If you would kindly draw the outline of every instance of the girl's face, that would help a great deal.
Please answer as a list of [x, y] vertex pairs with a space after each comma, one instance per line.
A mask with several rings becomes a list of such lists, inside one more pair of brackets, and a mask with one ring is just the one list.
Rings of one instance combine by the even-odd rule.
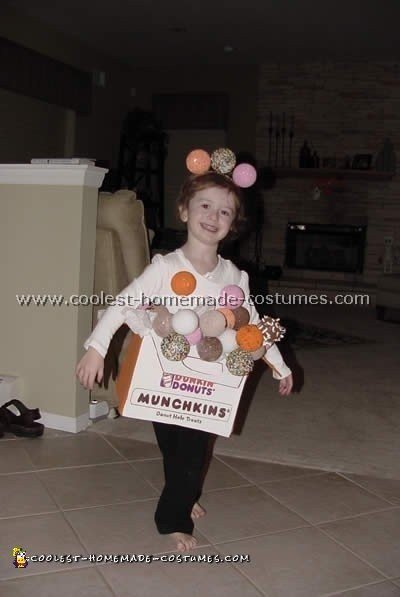
[[188, 235], [188, 239], [193, 238], [207, 245], [216, 245], [227, 236], [230, 230], [236, 214], [236, 209], [234, 199], [231, 193], [226, 189], [218, 187], [209, 187], [195, 193], [189, 202], [188, 207], [180, 209], [180, 216], [183, 222], [187, 222]]

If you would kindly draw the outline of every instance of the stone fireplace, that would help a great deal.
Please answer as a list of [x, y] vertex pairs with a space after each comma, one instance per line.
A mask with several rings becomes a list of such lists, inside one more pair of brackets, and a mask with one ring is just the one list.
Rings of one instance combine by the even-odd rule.
[[[397, 215], [399, 204], [398, 200], [391, 191], [392, 181], [366, 178], [343, 180], [340, 187], [328, 195], [322, 194], [318, 200], [313, 199], [314, 178], [303, 174], [279, 177], [279, 171], [274, 187], [262, 191], [260, 199], [263, 207], [263, 222], [261, 236], [261, 267], [278, 266], [283, 269], [281, 279], [268, 281], [269, 292], [291, 293], [351, 294], [365, 293], [370, 296], [370, 304], [374, 304], [376, 284], [383, 271], [384, 239], [390, 233], [395, 236], [389, 228], [399, 222]], [[250, 261], [255, 253], [254, 243], [247, 247], [246, 256]], [[292, 225], [307, 226], [307, 230], [289, 230]]]
[[[258, 167], [270, 166], [276, 175], [276, 183], [261, 191], [261, 204], [264, 210], [261, 242], [261, 265], [280, 266], [283, 270], [281, 281], [303, 288], [308, 284], [311, 288], [335, 285], [344, 289], [374, 288], [384, 269], [385, 239], [391, 239], [393, 246], [393, 273], [400, 272], [400, 178], [396, 175], [385, 178], [373, 170], [377, 156], [386, 137], [390, 138], [398, 154], [400, 143], [399, 113], [400, 91], [397, 62], [363, 62], [350, 60], [345, 62], [267, 63], [260, 65], [258, 91], [256, 153]], [[349, 251], [343, 255], [344, 246], [336, 244], [336, 264], [322, 267], [318, 264], [316, 252], [308, 251], [308, 262], [303, 251], [303, 260], [294, 267], [286, 248], [287, 231], [289, 223], [329, 226], [357, 227], [365, 231], [362, 267], [356, 256], [356, 248], [353, 254], [356, 265], [349, 267]], [[325, 158], [334, 158], [335, 164], [343, 163], [346, 156], [353, 158], [358, 154], [372, 154], [372, 170], [365, 171], [325, 169], [299, 168], [299, 152], [305, 140], [318, 152], [322, 165]], [[271, 137], [269, 130], [272, 115], [274, 127], [278, 116], [283, 120], [284, 113], [288, 122], [294, 122], [293, 142], [289, 153], [287, 131], [284, 157], [274, 150], [275, 137]], [[333, 181], [328, 193], [324, 191], [328, 179]], [[317, 187], [323, 190], [320, 195], [312, 192]], [[255, 249], [249, 246], [249, 258]], [[337, 266], [341, 259], [344, 267]]]

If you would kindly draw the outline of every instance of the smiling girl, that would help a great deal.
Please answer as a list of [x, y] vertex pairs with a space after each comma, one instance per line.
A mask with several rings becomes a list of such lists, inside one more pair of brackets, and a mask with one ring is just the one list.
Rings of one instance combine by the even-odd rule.
[[[229, 235], [237, 232], [239, 225], [244, 219], [240, 190], [229, 177], [213, 172], [200, 175], [190, 176], [184, 184], [178, 199], [179, 218], [187, 225], [187, 240], [182, 247], [164, 256], [155, 255], [150, 265], [119, 296], [132, 298], [171, 295], [170, 281], [174, 274], [181, 271], [190, 271], [195, 277], [197, 295], [218, 297], [225, 286], [233, 284], [241, 287], [247, 298], [249, 294], [248, 274], [238, 269], [231, 261], [223, 258], [218, 253], [219, 243]], [[205, 431], [164, 423], [154, 422], [153, 426], [163, 458], [165, 484], [155, 514], [155, 522], [160, 533], [170, 535], [179, 551], [186, 551], [195, 547], [197, 540], [193, 537], [194, 519], [204, 516], [205, 512], [198, 502], [201, 492], [211, 433]], [[87, 351], [76, 367], [76, 375], [85, 388], [92, 389], [96, 379], [99, 383], [103, 378], [104, 357], [113, 334], [125, 321], [124, 308], [116, 305], [108, 308], [85, 344]], [[266, 352], [264, 360], [272, 368], [274, 378], [279, 379], [279, 393], [287, 396], [292, 390], [292, 375], [274, 343]], [[258, 323], [259, 317], [251, 303], [245, 304], [250, 312], [250, 323]], [[171, 313], [178, 310], [179, 306], [170, 308]]]

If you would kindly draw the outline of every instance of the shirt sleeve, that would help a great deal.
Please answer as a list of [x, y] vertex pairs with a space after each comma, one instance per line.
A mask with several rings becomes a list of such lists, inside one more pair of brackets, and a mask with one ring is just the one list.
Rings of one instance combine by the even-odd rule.
[[278, 348], [275, 342], [266, 352], [263, 358], [264, 362], [272, 369], [272, 374], [274, 379], [280, 380], [286, 377], [291, 374], [291, 370], [286, 364], [283, 359], [282, 355]]
[[[272, 369], [273, 378], [279, 380], [284, 378], [291, 374], [291, 371], [284, 361], [281, 353], [275, 342], [270, 348], [268, 348], [263, 358], [264, 362]], [[244, 306], [250, 311], [250, 323], [255, 324], [259, 323], [260, 319], [259, 315], [254, 305], [253, 297], [250, 295], [248, 274], [244, 271], [241, 271], [241, 277], [240, 286], [243, 290], [245, 294], [245, 299]]]
[[159, 294], [161, 289], [164, 271], [164, 264], [162, 256], [155, 254], [151, 264], [147, 266], [141, 275], [136, 278], [124, 289], [116, 297], [113, 305], [108, 307], [90, 335], [83, 345], [86, 350], [90, 347], [94, 348], [104, 359], [110, 343], [113, 336], [119, 327], [125, 322], [126, 316], [125, 311], [126, 307], [137, 308], [151, 297]]

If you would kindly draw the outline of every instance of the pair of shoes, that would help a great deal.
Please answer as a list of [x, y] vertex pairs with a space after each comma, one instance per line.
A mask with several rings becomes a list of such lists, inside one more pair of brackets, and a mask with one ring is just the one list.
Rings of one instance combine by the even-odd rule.
[[[17, 436], [26, 437], [37, 437], [42, 435], [44, 430], [44, 424], [33, 422], [42, 417], [38, 408], [31, 409], [27, 408], [22, 402], [16, 399], [12, 399], [0, 407], [0, 424], [4, 429], [4, 431], [10, 432]], [[7, 407], [12, 406], [16, 407], [20, 414], [18, 416]]]

